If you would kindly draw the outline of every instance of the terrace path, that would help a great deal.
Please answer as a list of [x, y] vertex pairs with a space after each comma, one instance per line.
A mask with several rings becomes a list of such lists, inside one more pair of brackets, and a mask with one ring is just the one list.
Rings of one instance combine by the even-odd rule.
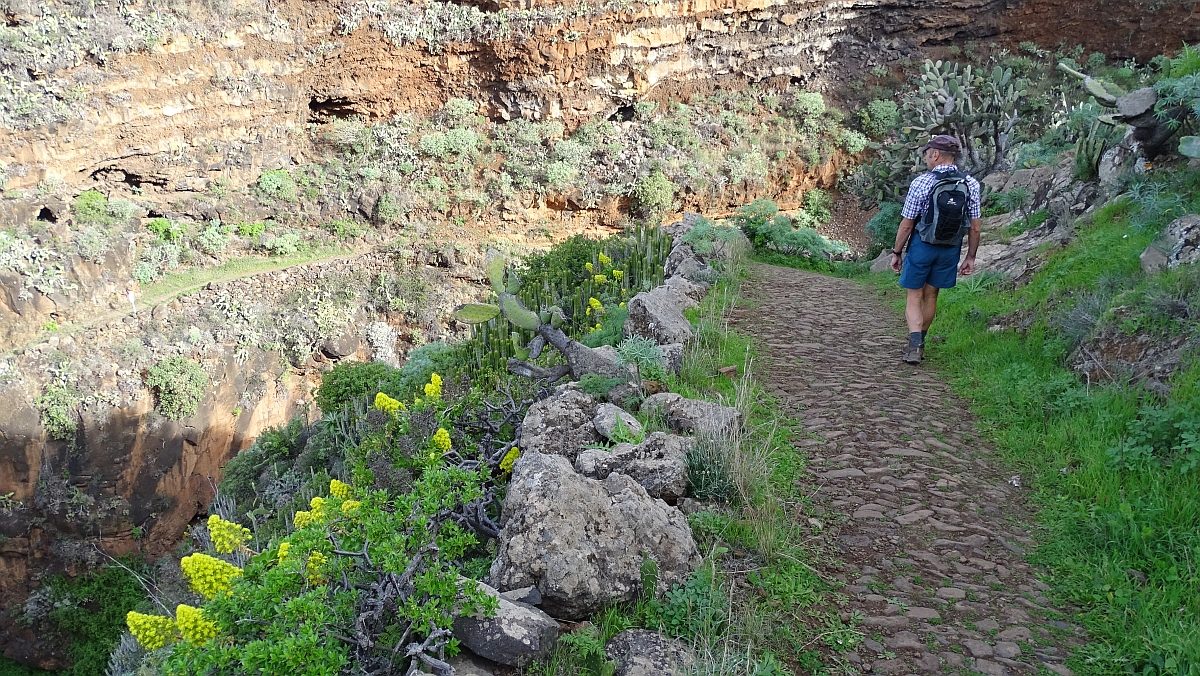
[[737, 309], [732, 320], [740, 332], [755, 337], [761, 353], [757, 376], [809, 433], [797, 443], [809, 455], [810, 476], [800, 488], [812, 497], [812, 512], [796, 511], [803, 527], [819, 535], [832, 553], [829, 573], [844, 582], [849, 601], [841, 610], [861, 613], [866, 640], [847, 656], [856, 670], [881, 674], [983, 673], [992, 676], [1015, 676], [1049, 672], [1070, 676], [1064, 661], [1072, 647], [1083, 642], [1082, 630], [1069, 622], [1070, 616], [1054, 609], [1026, 556], [1033, 513], [1025, 504], [1027, 489], [1018, 485], [977, 430], [967, 409], [929, 362], [913, 367], [898, 359], [908, 336], [901, 316], [884, 305], [874, 291], [856, 282], [785, 268], [755, 265], [742, 291], [751, 306]]

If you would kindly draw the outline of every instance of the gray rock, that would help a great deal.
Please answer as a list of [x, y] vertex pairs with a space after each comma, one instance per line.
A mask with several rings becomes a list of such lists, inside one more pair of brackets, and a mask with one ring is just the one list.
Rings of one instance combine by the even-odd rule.
[[633, 407], [640, 401], [643, 395], [641, 384], [636, 381], [631, 381], [611, 387], [606, 394], [607, 401], [622, 407]]
[[641, 292], [628, 302], [627, 306], [629, 314], [624, 326], [623, 332], [626, 337], [639, 336], [650, 338], [660, 344], [686, 343], [691, 339], [692, 333], [690, 322], [683, 316], [679, 294], [661, 285], [648, 292]]
[[684, 243], [679, 243], [674, 246], [666, 261], [664, 267], [666, 278], [681, 274], [679, 268], [689, 261], [694, 261], [695, 266], [702, 266], [703, 262], [699, 260], [691, 246]]
[[631, 477], [615, 472], [602, 481], [579, 476], [565, 457], [526, 452], [517, 460], [502, 509], [498, 554], [491, 568], [489, 581], [501, 591], [535, 585], [543, 597], [542, 608], [555, 617], [577, 620], [596, 612], [607, 603], [631, 601], [640, 594], [643, 552], [654, 559], [659, 567], [658, 592], [665, 592], [672, 584], [682, 581], [701, 561], [686, 518], [677, 510], [651, 497]]
[[582, 447], [600, 443], [602, 439], [593, 423], [598, 403], [588, 394], [578, 390], [569, 389], [560, 394], [549, 397], [531, 405], [524, 419], [519, 447], [523, 453], [539, 453], [563, 455], [573, 462]]
[[872, 263], [869, 270], [873, 273], [880, 273], [889, 271], [891, 262], [892, 252], [889, 250], [883, 250], [880, 254]]
[[1116, 107], [1119, 115], [1127, 121], [1132, 120], [1148, 113], [1152, 113], [1158, 100], [1157, 93], [1153, 87], [1145, 87], [1133, 91], [1118, 98], [1116, 102]]
[[1149, 274], [1159, 273], [1167, 269], [1168, 265], [1167, 251], [1164, 250], [1164, 242], [1160, 239], [1156, 239], [1139, 255], [1140, 265], [1143, 272]]
[[740, 412], [735, 408], [700, 400], [687, 399], [675, 393], [659, 393], [646, 398], [639, 410], [653, 414], [657, 413], [663, 415], [668, 425], [672, 430], [683, 433], [692, 433], [701, 432], [711, 434], [731, 433], [739, 429], [742, 421]]
[[446, 662], [454, 669], [455, 676], [495, 676], [496, 672], [494, 663], [472, 654], [468, 651], [463, 651], [458, 655], [446, 658]]
[[522, 588], [508, 591], [499, 594], [504, 598], [515, 603], [521, 603], [534, 606], [540, 605], [542, 601], [540, 593], [536, 587], [530, 586]]
[[614, 636], [605, 647], [605, 652], [608, 659], [617, 665], [614, 676], [682, 676], [689, 673], [696, 660], [695, 656], [690, 647], [681, 642], [644, 629], [628, 629]]
[[617, 425], [617, 419], [621, 421], [627, 434], [636, 437], [642, 434], [642, 425], [630, 414], [612, 403], [598, 404], [593, 421], [596, 431], [602, 436], [612, 441], [620, 441], [613, 438]]
[[566, 357], [574, 378], [578, 379], [587, 374], [596, 374], [611, 378], [628, 378], [630, 374], [628, 367], [618, 363], [604, 352], [591, 348], [576, 341], [572, 340], [567, 346], [564, 356]]
[[663, 285], [679, 294], [684, 298], [687, 299], [685, 307], [696, 307], [703, 299], [708, 292], [709, 284], [702, 282], [694, 282], [680, 275], [676, 275], [667, 279]]
[[663, 227], [663, 230], [675, 241], [685, 235], [703, 218], [700, 214], [693, 212], [683, 212], [682, 220]]
[[504, 665], [520, 667], [551, 651], [557, 643], [559, 624], [544, 612], [531, 606], [510, 601], [491, 587], [481, 583], [484, 592], [497, 599], [499, 605], [494, 616], [461, 616], [454, 618], [453, 635], [474, 654]]
[[326, 340], [321, 344], [320, 349], [324, 355], [330, 358], [339, 359], [355, 354], [358, 350], [361, 344], [360, 338], [352, 331], [348, 331], [339, 337]]
[[1166, 255], [1168, 267], [1173, 269], [1185, 265], [1195, 264], [1200, 258], [1200, 215], [1194, 214], [1188, 214], [1175, 220], [1168, 225], [1163, 235], [1164, 244], [1169, 247]]
[[678, 374], [681, 369], [685, 346], [681, 343], [674, 343], [659, 346], [663, 356], [663, 367], [670, 373]]
[[620, 443], [609, 449], [586, 449], [580, 452], [575, 463], [576, 470], [585, 476], [603, 480], [615, 472], [630, 476], [642, 486], [650, 496], [664, 500], [669, 504], [674, 504], [686, 495], [689, 484], [687, 464], [687, 453], [695, 445], [693, 439], [655, 431], [640, 444]]

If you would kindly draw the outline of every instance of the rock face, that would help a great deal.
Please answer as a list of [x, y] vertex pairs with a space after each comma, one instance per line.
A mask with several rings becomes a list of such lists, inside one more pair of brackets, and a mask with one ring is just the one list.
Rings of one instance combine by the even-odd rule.
[[580, 473], [591, 478], [604, 479], [615, 472], [630, 476], [652, 496], [673, 504], [685, 496], [689, 485], [687, 463], [687, 454], [696, 442], [692, 439], [655, 431], [640, 444], [620, 443], [609, 449], [587, 449], [579, 453], [574, 467]]
[[563, 455], [573, 462], [581, 448], [590, 445], [600, 443], [603, 439], [597, 431], [593, 421], [596, 415], [597, 403], [590, 395], [575, 389], [566, 389], [561, 393], [542, 400], [531, 405], [525, 416], [519, 446], [523, 453], [531, 453]]
[[634, 436], [640, 435], [642, 431], [642, 425], [631, 415], [619, 407], [611, 403], [605, 403], [598, 405], [593, 424], [597, 432], [607, 439], [614, 441], [620, 441], [614, 438], [618, 425], [619, 420], [627, 435]]
[[502, 590], [535, 585], [542, 595], [542, 608], [553, 616], [576, 621], [600, 609], [606, 603], [632, 600], [641, 592], [640, 572], [644, 551], [658, 562], [660, 592], [684, 578], [701, 560], [683, 513], [653, 498], [629, 476], [613, 472], [603, 482], [578, 475], [564, 456], [524, 453], [515, 464], [501, 516], [500, 550], [490, 572], [489, 583]]
[[736, 408], [725, 406], [712, 402], [688, 399], [674, 393], [659, 393], [646, 398], [643, 402], [640, 410], [651, 413], [661, 413], [672, 430], [684, 433], [723, 433], [737, 429], [741, 424], [741, 414]]
[[640, 336], [654, 340], [659, 344], [686, 343], [691, 339], [692, 334], [690, 322], [683, 316], [680, 297], [676, 292], [664, 287], [657, 287], [651, 291], [639, 293], [627, 303], [629, 315], [624, 326], [625, 337]]
[[499, 605], [495, 615], [491, 617], [475, 616], [462, 616], [455, 618], [453, 628], [454, 636], [473, 653], [497, 663], [517, 667], [521, 667], [551, 651], [557, 643], [560, 625], [545, 613], [531, 606], [511, 601], [501, 595], [492, 587], [481, 584], [485, 592], [498, 600]]
[[628, 629], [614, 636], [605, 647], [605, 652], [608, 659], [617, 665], [614, 676], [682, 676], [689, 673], [696, 660], [693, 651], [686, 645], [681, 642], [644, 629]]
[[1167, 269], [1174, 269], [1184, 265], [1190, 265], [1200, 261], [1200, 215], [1188, 214], [1175, 220], [1168, 225], [1162, 236], [1153, 242], [1141, 256], [1142, 269], [1147, 272], [1157, 272]]
[[687, 307], [693, 307], [699, 304], [708, 292], [709, 284], [702, 282], [694, 282], [680, 275], [675, 275], [670, 277], [664, 282], [664, 286], [681, 294], [692, 301]]

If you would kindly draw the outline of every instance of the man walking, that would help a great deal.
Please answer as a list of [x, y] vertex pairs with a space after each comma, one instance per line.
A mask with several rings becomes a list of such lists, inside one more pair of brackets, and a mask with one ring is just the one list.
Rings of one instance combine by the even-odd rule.
[[[922, 157], [930, 171], [916, 178], [912, 183], [906, 198], [891, 261], [892, 270], [901, 274], [899, 284], [907, 290], [905, 315], [909, 330], [909, 344], [902, 352], [903, 361], [915, 365], [923, 360], [925, 336], [934, 318], [939, 290], [953, 287], [956, 282], [956, 270], [964, 275], [972, 274], [980, 238], [981, 221], [980, 186], [977, 180], [960, 171], [954, 163], [961, 150], [956, 137], [939, 134], [921, 148]], [[968, 235], [968, 252], [959, 269], [962, 239]], [[907, 257], [902, 259], [901, 254], [905, 244], [909, 245]]]

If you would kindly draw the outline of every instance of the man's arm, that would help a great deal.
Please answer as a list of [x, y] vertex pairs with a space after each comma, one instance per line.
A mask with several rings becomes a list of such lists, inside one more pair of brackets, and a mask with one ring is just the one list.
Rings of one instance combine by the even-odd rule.
[[968, 253], [960, 269], [961, 274], [965, 275], [969, 275], [973, 273], [976, 256], [981, 236], [981, 218], [971, 218], [971, 226], [968, 235]]
[[898, 273], [901, 271], [901, 251], [909, 239], [915, 224], [915, 220], [910, 218], [905, 218], [900, 221], [895, 245], [893, 248], [893, 254], [891, 262], [891, 268]]

